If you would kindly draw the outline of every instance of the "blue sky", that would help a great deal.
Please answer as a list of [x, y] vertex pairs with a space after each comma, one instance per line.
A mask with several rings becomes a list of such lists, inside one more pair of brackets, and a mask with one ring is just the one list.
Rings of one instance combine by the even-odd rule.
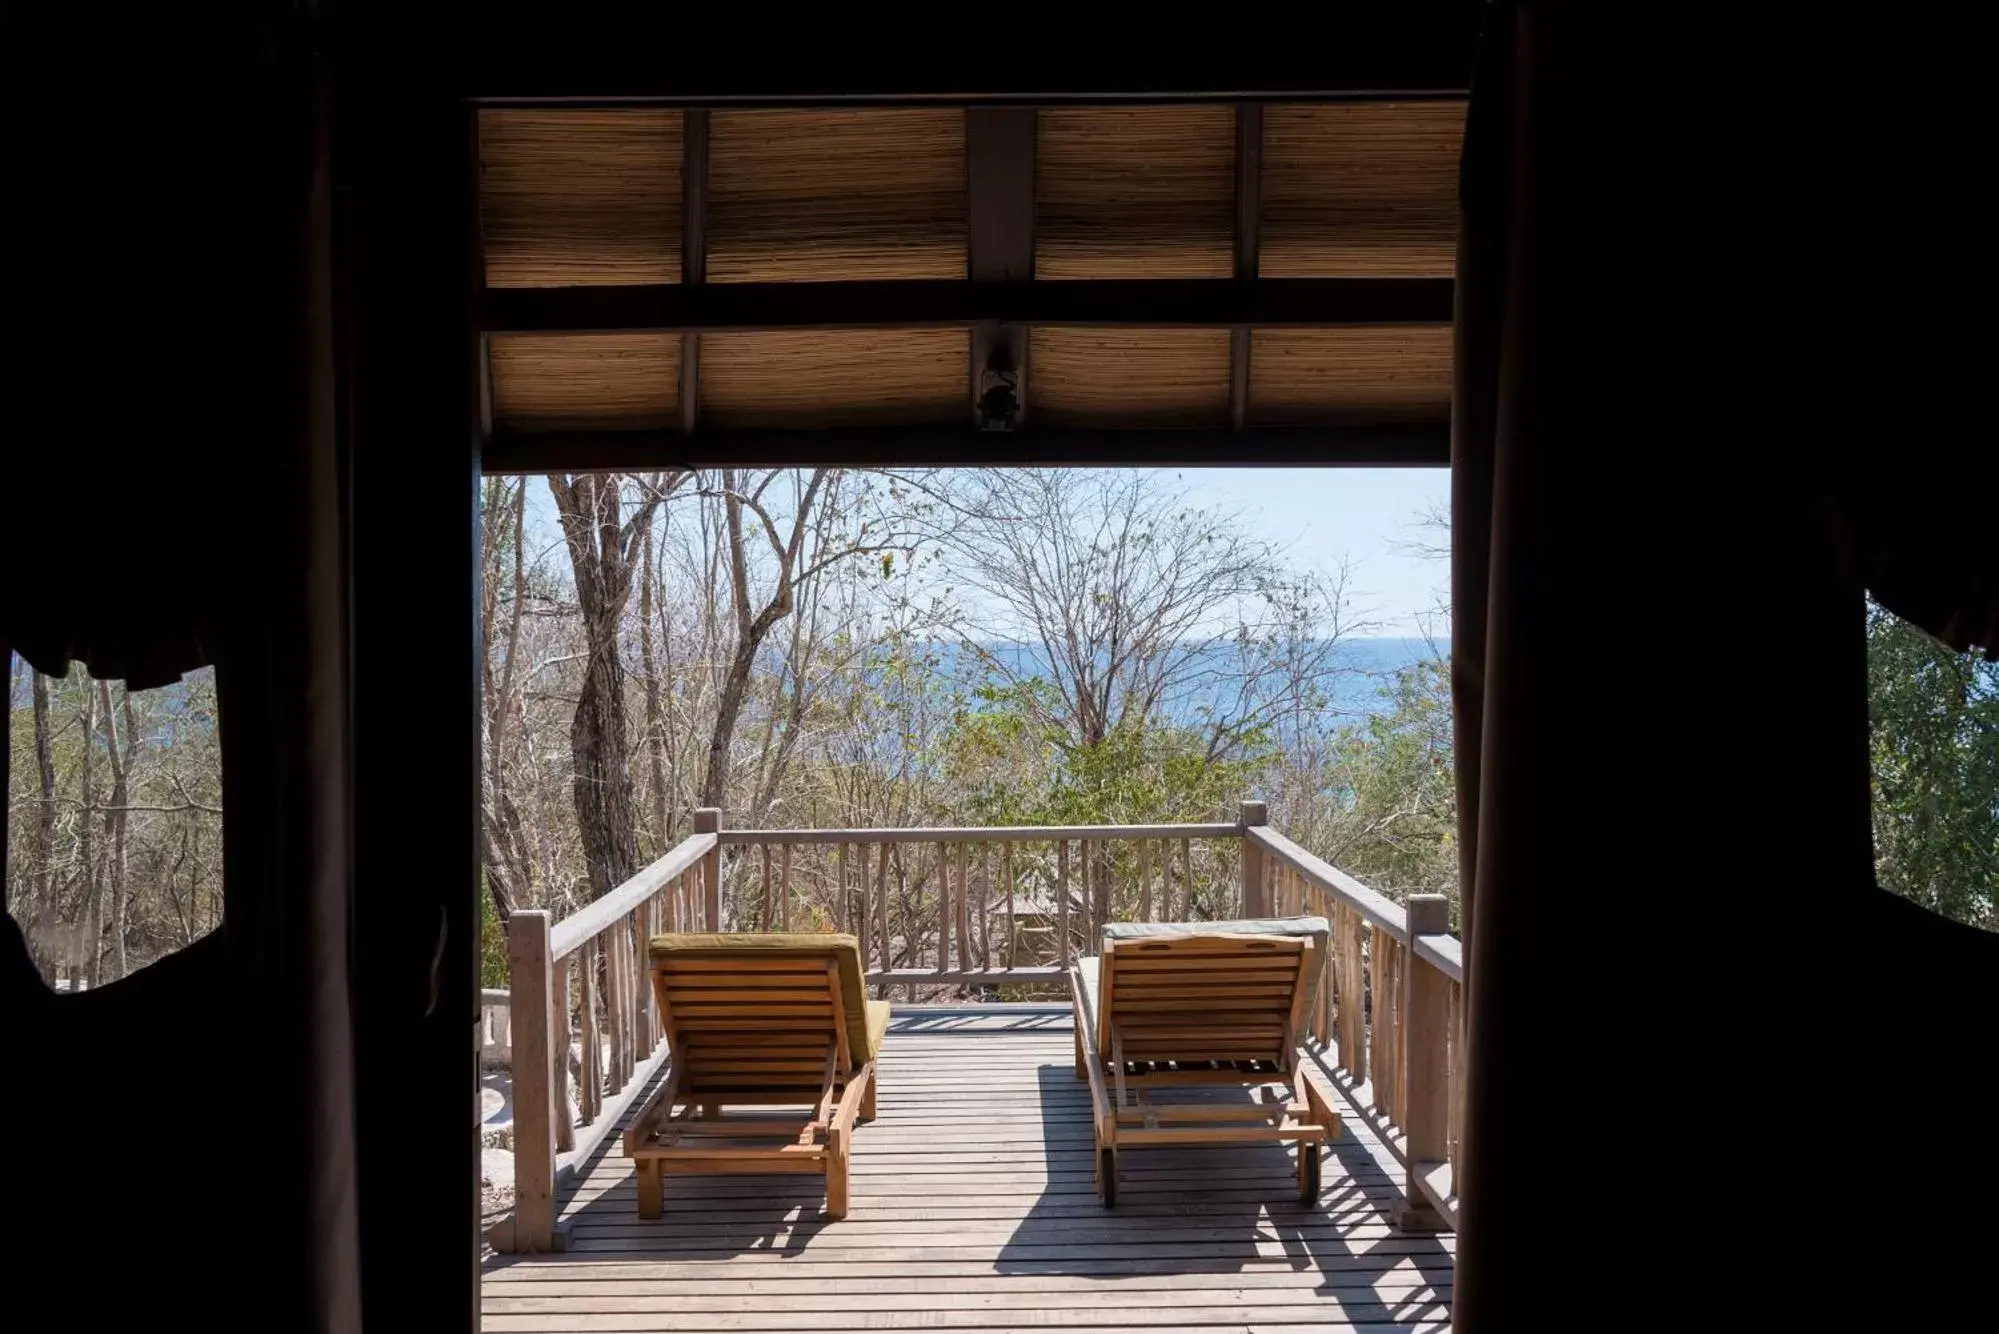
[[1343, 556], [1351, 561], [1356, 604], [1381, 627], [1374, 633], [1385, 636], [1424, 634], [1423, 618], [1443, 601], [1448, 585], [1448, 561], [1427, 559], [1397, 548], [1419, 541], [1440, 546], [1445, 535], [1420, 529], [1416, 520], [1432, 509], [1448, 509], [1449, 469], [1322, 468], [1318, 469], [1175, 469], [1193, 491], [1260, 523], [1266, 535], [1289, 544], [1293, 562], [1306, 567], [1331, 568]]

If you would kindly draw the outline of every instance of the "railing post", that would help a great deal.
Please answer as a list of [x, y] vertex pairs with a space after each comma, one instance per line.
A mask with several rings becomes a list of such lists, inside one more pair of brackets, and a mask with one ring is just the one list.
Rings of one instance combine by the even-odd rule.
[[545, 910], [516, 910], [507, 925], [512, 1046], [512, 1094], [514, 1105], [514, 1163], [516, 1192], [510, 1245], [494, 1247], [523, 1253], [555, 1250], [555, 1111], [552, 1100], [553, 1027], [550, 916]]
[[1418, 956], [1415, 946], [1419, 936], [1448, 934], [1449, 926], [1448, 900], [1441, 894], [1411, 894], [1406, 904], [1408, 941], [1402, 983], [1401, 1063], [1404, 1085], [1405, 1189], [1408, 1205], [1398, 1221], [1404, 1230], [1437, 1230], [1448, 1225], [1423, 1186], [1423, 1178], [1448, 1160], [1450, 1118], [1448, 1040], [1450, 982], [1443, 972]]
[[[717, 846], [704, 857], [703, 868], [706, 908], [706, 929], [710, 932], [724, 931], [721, 906], [721, 849], [718, 841]], [[722, 811], [718, 808], [698, 808], [693, 813], [693, 828], [695, 833], [719, 833], [722, 826]]]
[[1247, 919], [1269, 917], [1270, 911], [1266, 889], [1265, 854], [1262, 846], [1251, 839], [1247, 832], [1250, 827], [1267, 825], [1267, 805], [1260, 801], [1243, 801], [1240, 807], [1239, 824], [1244, 832], [1241, 845], [1241, 916]]

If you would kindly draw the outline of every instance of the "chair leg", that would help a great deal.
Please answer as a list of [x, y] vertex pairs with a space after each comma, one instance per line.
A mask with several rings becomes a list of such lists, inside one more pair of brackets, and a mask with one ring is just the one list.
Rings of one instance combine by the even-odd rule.
[[849, 1142], [846, 1136], [840, 1135], [828, 1146], [831, 1151], [826, 1161], [827, 1213], [832, 1220], [841, 1220], [847, 1217], [849, 1206]]
[[871, 1121], [877, 1117], [877, 1097], [878, 1075], [869, 1078], [858, 1113], [858, 1120]]
[[1081, 1029], [1078, 1025], [1072, 1031], [1074, 1050], [1074, 1075], [1079, 1080], [1087, 1080], [1088, 1074], [1085, 1064], [1085, 1060]]
[[638, 1195], [638, 1214], [643, 1219], [657, 1219], [663, 1215], [663, 1175], [659, 1159], [645, 1158], [636, 1162], [636, 1172]]

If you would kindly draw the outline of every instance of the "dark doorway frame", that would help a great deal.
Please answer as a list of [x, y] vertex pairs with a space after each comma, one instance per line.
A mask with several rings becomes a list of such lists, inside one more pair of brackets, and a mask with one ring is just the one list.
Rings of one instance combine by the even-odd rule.
[[[636, 53], [666, 49], [593, 32], [587, 47], [564, 51], [565, 35], [481, 36], [453, 60], [411, 53], [396, 34], [353, 23], [335, 48], [335, 289], [348, 485], [345, 501], [352, 656], [353, 958], [364, 1319], [385, 1328], [475, 1329], [478, 1325], [477, 1134], [464, 1099], [476, 1085], [478, 843], [477, 484], [483, 470], [622, 469], [723, 457], [670, 432], [613, 443], [547, 440], [548, 454], [491, 440], [481, 349], [475, 108], [489, 104], [892, 105], [1030, 106], [1039, 104], [1466, 96], [1480, 6], [1457, 3], [1443, 25], [1422, 14], [1397, 34], [1322, 43], [1316, 69], [1301, 79], [1217, 71], [1192, 82], [1106, 80], [995, 86], [964, 79], [924, 86], [923, 79], [745, 84], [694, 80]], [[762, 433], [725, 444], [732, 464], [832, 461], [865, 466], [1075, 463], [1236, 466], [1448, 463], [1447, 428], [1408, 425], [1355, 432], [1205, 432], [975, 439], [970, 433]], [[408, 688], [407, 663], [458, 663], [447, 699], [420, 698]], [[1309, 301], [1329, 295], [1300, 289], [1287, 299]], [[1206, 319], [1241, 314], [1218, 306]]]

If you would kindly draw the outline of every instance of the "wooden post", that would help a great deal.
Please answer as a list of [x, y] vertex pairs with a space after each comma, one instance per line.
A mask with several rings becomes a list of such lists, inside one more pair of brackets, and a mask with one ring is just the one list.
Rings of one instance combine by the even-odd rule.
[[[706, 930], [712, 933], [724, 931], [721, 904], [721, 849], [719, 843], [704, 859], [703, 877], [706, 900]], [[718, 833], [722, 826], [722, 811], [718, 808], [697, 808], [693, 814], [693, 828], [695, 833]]]
[[1441, 972], [1416, 956], [1414, 945], [1419, 936], [1449, 933], [1448, 900], [1440, 894], [1411, 894], [1406, 905], [1409, 946], [1402, 970], [1401, 1050], [1399, 1063], [1404, 1101], [1402, 1120], [1406, 1137], [1406, 1194], [1409, 1204], [1397, 1221], [1403, 1230], [1438, 1230], [1448, 1225], [1423, 1188], [1422, 1178], [1448, 1159], [1450, 1118], [1449, 1101], [1449, 1034], [1450, 980]]
[[1239, 824], [1244, 831], [1241, 846], [1241, 916], [1247, 919], [1267, 917], [1270, 913], [1264, 870], [1265, 858], [1264, 849], [1247, 835], [1248, 828], [1267, 825], [1267, 805], [1259, 801], [1243, 801], [1240, 807]]
[[543, 1252], [555, 1249], [555, 1114], [552, 1100], [553, 1022], [550, 917], [548, 911], [522, 909], [512, 913], [507, 927], [510, 1001], [513, 1024], [514, 1157], [516, 1197], [510, 1249], [517, 1252]]

